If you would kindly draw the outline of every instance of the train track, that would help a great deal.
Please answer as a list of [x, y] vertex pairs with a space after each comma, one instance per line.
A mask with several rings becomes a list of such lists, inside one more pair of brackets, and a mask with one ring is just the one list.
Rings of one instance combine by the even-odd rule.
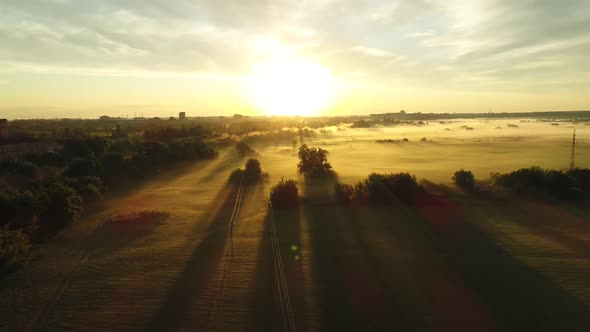
[[223, 304], [225, 293], [225, 285], [227, 277], [231, 272], [233, 257], [233, 229], [237, 219], [241, 205], [244, 185], [244, 177], [242, 174], [232, 213], [228, 222], [227, 225], [230, 231], [228, 232], [222, 265], [222, 274], [216, 293], [213, 304], [207, 318], [207, 324], [215, 320], [215, 317], [218, 312], [223, 310]]
[[296, 327], [287, 284], [284, 272], [284, 266], [282, 260], [275, 217], [271, 202], [266, 188], [266, 180], [262, 179], [262, 184], [264, 192], [264, 196], [267, 202], [269, 214], [271, 235], [271, 239], [273, 255], [273, 259], [275, 270], [275, 278], [278, 289], [279, 300], [280, 302], [283, 325], [285, 331], [296, 331]]

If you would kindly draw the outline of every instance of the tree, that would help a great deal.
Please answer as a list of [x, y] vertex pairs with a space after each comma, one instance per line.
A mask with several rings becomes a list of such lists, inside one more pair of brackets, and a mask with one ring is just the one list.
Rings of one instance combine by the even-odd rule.
[[311, 177], [315, 177], [327, 175], [331, 172], [332, 166], [327, 160], [327, 150], [319, 148], [310, 148], [304, 144], [299, 149], [298, 156], [299, 154], [300, 161], [298, 164], [298, 171], [306, 176]]
[[292, 208], [298, 205], [298, 191], [297, 182], [291, 179], [287, 180], [282, 179], [279, 183], [271, 189], [270, 196], [271, 203], [273, 207], [278, 208]]
[[11, 229], [6, 225], [0, 225], [0, 272], [22, 264], [27, 258], [30, 246], [29, 238], [20, 229]]
[[40, 226], [46, 230], [53, 231], [60, 228], [69, 223], [77, 221], [83, 210], [82, 203], [82, 199], [74, 189], [68, 186], [58, 182], [51, 184], [45, 192], [46, 205], [47, 209], [43, 213], [41, 217], [42, 224]]
[[240, 155], [240, 156], [245, 157], [250, 156], [254, 156], [256, 153], [248, 144], [242, 141], [241, 141], [236, 144], [236, 149]]
[[475, 184], [474, 177], [473, 173], [469, 170], [466, 171], [462, 169], [458, 170], [460, 171], [455, 172], [453, 177], [452, 178], [455, 184], [459, 187], [465, 190], [473, 190]]

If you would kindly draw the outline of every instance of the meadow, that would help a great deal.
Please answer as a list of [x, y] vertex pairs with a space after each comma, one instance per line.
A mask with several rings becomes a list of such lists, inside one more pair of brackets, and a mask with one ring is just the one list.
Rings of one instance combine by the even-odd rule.
[[[65, 330], [186, 330], [314, 331], [319, 330], [480, 331], [585, 331], [590, 323], [590, 208], [583, 202], [552, 201], [496, 190], [488, 175], [494, 172], [508, 172], [535, 165], [545, 168], [566, 170], [569, 166], [573, 125], [577, 135], [576, 163], [580, 168], [590, 165], [590, 126], [580, 122], [521, 119], [458, 119], [366, 128], [351, 128], [350, 122], [308, 128], [303, 143], [326, 150], [335, 174], [329, 181], [308, 181], [297, 171], [297, 129], [277, 130], [291, 134], [284, 139], [265, 138], [259, 130], [223, 136], [249, 141], [268, 178], [242, 187], [227, 182], [232, 170], [243, 166], [246, 158], [230, 144], [218, 145], [219, 158], [168, 167], [135, 186], [105, 196], [100, 209], [92, 210], [45, 242], [35, 245], [26, 266], [0, 279], [0, 330], [60, 331]], [[334, 183], [354, 184], [371, 173], [408, 172], [416, 176], [425, 193], [408, 203], [342, 205], [334, 196]], [[296, 208], [284, 209], [268, 206], [268, 190], [282, 179], [297, 179], [300, 199]], [[462, 168], [473, 171], [479, 191], [462, 191], [451, 182], [454, 172]]]

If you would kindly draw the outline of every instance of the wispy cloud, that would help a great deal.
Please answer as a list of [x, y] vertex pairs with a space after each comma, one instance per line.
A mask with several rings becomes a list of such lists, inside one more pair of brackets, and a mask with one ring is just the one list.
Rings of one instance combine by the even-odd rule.
[[8, 0], [0, 3], [0, 72], [58, 73], [69, 75], [154, 77], [175, 75], [217, 80], [238, 80], [247, 74], [258, 55], [254, 46], [261, 37], [279, 40], [300, 55], [322, 63], [337, 76], [384, 86], [406, 83], [436, 89], [487, 89], [491, 83], [496, 88], [527, 90], [527, 86], [568, 84], [576, 74], [586, 77], [590, 54], [590, 2], [584, 0], [538, 1], [485, 0], [475, 1], [450, 0], [342, 1], [325, 0], [311, 1], [259, 1], [255, 0], [177, 1], [68, 1]]

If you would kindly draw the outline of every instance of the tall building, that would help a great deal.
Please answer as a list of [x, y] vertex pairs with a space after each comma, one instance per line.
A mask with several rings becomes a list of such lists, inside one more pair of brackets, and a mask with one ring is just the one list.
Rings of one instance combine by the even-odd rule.
[[185, 120], [186, 118], [186, 113], [184, 112], [179, 112], [179, 120]]
[[4, 138], [8, 137], [8, 120], [6, 119], [0, 119], [0, 137]]

